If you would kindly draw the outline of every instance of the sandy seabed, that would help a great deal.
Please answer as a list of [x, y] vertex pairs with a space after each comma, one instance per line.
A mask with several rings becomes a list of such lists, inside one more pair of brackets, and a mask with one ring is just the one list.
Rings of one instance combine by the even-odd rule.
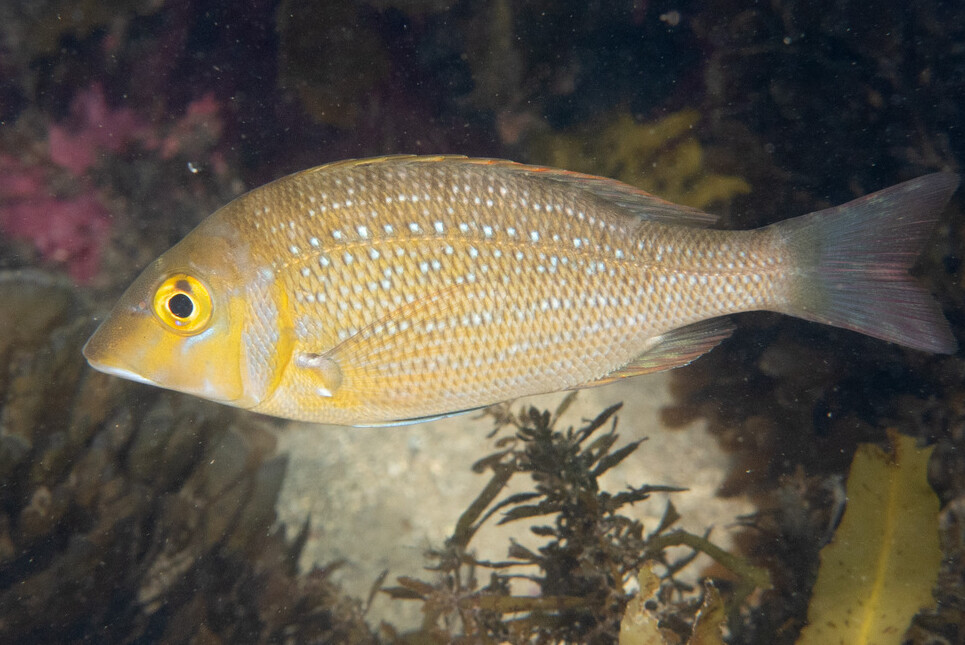
[[[461, 513], [488, 482], [488, 474], [473, 474], [471, 464], [493, 451], [491, 419], [466, 415], [428, 423], [392, 428], [351, 428], [294, 423], [279, 434], [279, 449], [290, 454], [289, 471], [277, 505], [278, 517], [292, 536], [310, 516], [311, 531], [300, 563], [303, 570], [337, 560], [345, 561], [334, 577], [347, 593], [365, 599], [380, 572], [389, 569], [388, 584], [401, 574], [432, 580], [433, 572], [423, 570], [425, 549], [443, 544]], [[754, 511], [747, 498], [717, 498], [716, 493], [726, 474], [730, 460], [700, 421], [670, 431], [661, 426], [659, 410], [671, 402], [668, 373], [659, 373], [580, 392], [558, 427], [580, 424], [581, 418], [592, 418], [609, 405], [623, 401], [618, 427], [622, 443], [649, 436], [633, 455], [603, 477], [600, 484], [615, 493], [629, 485], [653, 484], [686, 487], [687, 491], [672, 494], [673, 502], [683, 518], [678, 526], [700, 533], [713, 526], [712, 540], [729, 549], [736, 517]], [[478, 558], [505, 559], [510, 537], [528, 546], [538, 546], [542, 541], [528, 531], [529, 523], [522, 521], [498, 527], [492, 521], [473, 540]], [[373, 626], [384, 619], [401, 629], [418, 624], [420, 604], [389, 599], [380, 593], [367, 616]], [[668, 494], [658, 494], [626, 512], [641, 519], [647, 527], [655, 527], [666, 506]], [[565, 393], [520, 399], [513, 406], [531, 405], [554, 410]], [[512, 493], [530, 485], [525, 476], [517, 476], [511, 483]], [[700, 561], [690, 569], [699, 574]]]

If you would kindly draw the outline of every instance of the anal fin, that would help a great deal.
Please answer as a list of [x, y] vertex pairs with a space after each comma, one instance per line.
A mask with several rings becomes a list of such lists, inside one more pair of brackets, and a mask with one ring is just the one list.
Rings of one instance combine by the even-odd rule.
[[411, 425], [415, 424], [428, 422], [451, 417], [458, 416], [477, 411], [487, 408], [490, 405], [485, 405], [438, 414], [393, 420], [382, 422], [364, 423], [356, 424], [356, 427], [390, 427]]
[[620, 379], [666, 370], [686, 365], [708, 352], [732, 334], [734, 327], [730, 320], [718, 318], [689, 325], [666, 333], [658, 337], [653, 347], [621, 368], [599, 379], [584, 384], [580, 387], [594, 387], [608, 384]]

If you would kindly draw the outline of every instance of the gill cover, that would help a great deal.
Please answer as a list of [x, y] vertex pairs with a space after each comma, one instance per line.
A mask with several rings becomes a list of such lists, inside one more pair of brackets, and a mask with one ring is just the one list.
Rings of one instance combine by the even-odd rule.
[[124, 294], [84, 347], [84, 355], [94, 368], [107, 373], [241, 407], [250, 407], [258, 403], [245, 387], [242, 340], [245, 311], [245, 268], [248, 264], [245, 247], [218, 229], [205, 223], [146, 268]]

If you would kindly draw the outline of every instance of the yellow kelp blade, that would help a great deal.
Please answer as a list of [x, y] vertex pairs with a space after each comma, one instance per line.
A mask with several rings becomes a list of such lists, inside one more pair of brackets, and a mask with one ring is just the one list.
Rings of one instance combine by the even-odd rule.
[[936, 582], [941, 560], [938, 523], [939, 501], [926, 479], [927, 465], [932, 449], [916, 450], [914, 439], [889, 432], [894, 452], [889, 454], [874, 445], [866, 444], [860, 446], [853, 460], [847, 485], [848, 507], [832, 543], [822, 550], [820, 568], [808, 612], [808, 624], [802, 632], [798, 645], [871, 644], [877, 645], [900, 644], [913, 616], [921, 609], [933, 605], [932, 589]]

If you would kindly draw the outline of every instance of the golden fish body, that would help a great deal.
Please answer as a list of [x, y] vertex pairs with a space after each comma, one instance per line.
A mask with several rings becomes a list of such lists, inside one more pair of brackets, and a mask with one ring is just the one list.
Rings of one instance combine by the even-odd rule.
[[836, 208], [749, 232], [706, 229], [713, 218], [611, 180], [505, 162], [447, 157], [394, 157], [332, 164], [288, 176], [250, 192], [222, 208], [144, 271], [84, 348], [96, 369], [289, 419], [355, 425], [398, 423], [445, 415], [527, 395], [586, 386], [688, 363], [728, 335], [729, 325], [712, 319], [731, 313], [767, 309], [843, 326], [929, 351], [954, 351], [955, 343], [936, 304], [904, 275], [929, 227], [957, 185], [954, 175], [933, 174]]

